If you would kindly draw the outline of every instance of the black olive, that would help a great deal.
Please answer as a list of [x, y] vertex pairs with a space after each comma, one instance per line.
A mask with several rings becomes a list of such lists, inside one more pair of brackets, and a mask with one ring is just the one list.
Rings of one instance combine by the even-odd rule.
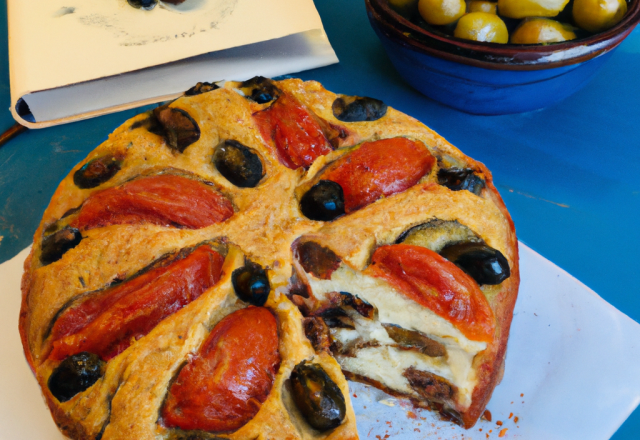
[[341, 424], [345, 417], [346, 413], [345, 399], [340, 389], [320, 365], [308, 363], [304, 361], [294, 367], [291, 376], [292, 397], [296, 405], [309, 425], [315, 429], [324, 432], [335, 428]]
[[440, 253], [443, 257], [449, 260], [468, 274], [479, 284], [495, 285], [499, 284], [510, 276], [510, 268], [507, 260], [501, 252], [483, 243], [472, 243], [468, 242], [464, 243], [453, 244], [442, 249]]
[[319, 316], [322, 317], [327, 326], [331, 328], [340, 328], [355, 329], [355, 324], [352, 318], [348, 315], [346, 311], [338, 307], [334, 307], [322, 311]]
[[200, 430], [184, 431], [180, 429], [171, 429], [168, 433], [168, 437], [166, 437], [166, 440], [225, 440], [224, 438], [216, 436], [216, 435], [206, 432]]
[[187, 96], [192, 96], [201, 94], [209, 92], [221, 88], [217, 84], [213, 83], [205, 82], [198, 82], [197, 84], [186, 91], [185, 94]]
[[463, 169], [455, 168], [445, 169], [443, 168], [438, 171], [438, 178], [439, 184], [445, 186], [454, 191], [467, 190], [479, 196], [485, 186], [485, 183], [483, 179], [476, 175], [472, 169]]
[[338, 183], [327, 180], [321, 180], [305, 193], [301, 199], [300, 206], [302, 213], [308, 218], [312, 220], [325, 221], [330, 221], [344, 214], [345, 214], [343, 189]]
[[431, 357], [440, 357], [446, 355], [446, 349], [444, 345], [428, 337], [424, 334], [418, 331], [408, 330], [394, 324], [389, 324], [383, 323], [382, 325], [391, 339], [392, 339], [402, 347], [409, 349], [415, 349], [424, 354]]
[[319, 317], [312, 316], [310, 317], [303, 318], [303, 327], [306, 338], [310, 341], [316, 352], [320, 352], [322, 351], [329, 352], [331, 343], [331, 339], [329, 327], [328, 327], [323, 319]]
[[260, 76], [256, 76], [240, 84], [240, 89], [242, 90], [246, 97], [260, 104], [269, 102], [279, 97], [281, 92], [275, 85], [275, 83], [270, 79]]
[[75, 185], [81, 189], [88, 189], [96, 187], [108, 181], [120, 170], [122, 159], [112, 155], [108, 155], [91, 160], [75, 172], [73, 178]]
[[440, 410], [440, 414], [442, 415], [444, 420], [450, 420], [459, 425], [464, 425], [463, 419], [461, 415], [456, 411], [448, 405], [444, 405]]
[[251, 149], [234, 140], [226, 140], [219, 144], [214, 153], [213, 158], [213, 162], [217, 170], [228, 180], [233, 184], [239, 187], [246, 188], [252, 188], [256, 186], [263, 176], [263, 168], [262, 163], [257, 153]]
[[332, 250], [317, 243], [312, 241], [308, 241], [301, 244], [296, 244], [294, 248], [295, 252], [295, 256], [305, 271], [312, 274], [316, 277], [322, 279], [330, 279], [333, 272], [340, 266], [341, 260]]
[[147, 10], [151, 10], [152, 9], [157, 5], [158, 1], [159, 0], [127, 0], [129, 4], [130, 5], [135, 8]]
[[66, 228], [43, 238], [41, 248], [40, 260], [43, 265], [47, 265], [59, 260], [66, 252], [79, 244], [82, 239], [80, 231], [74, 228]]
[[95, 354], [87, 352], [82, 352], [74, 355], [67, 358], [57, 367], [49, 378], [48, 382], [48, 386], [52, 394], [61, 402], [65, 402], [69, 400], [77, 394], [87, 389], [91, 386], [103, 375], [105, 363]]
[[155, 109], [147, 112], [147, 118], [135, 122], [130, 126], [129, 130], [134, 130], [140, 128], [144, 128], [148, 131], [156, 135], [160, 136], [164, 136], [165, 131], [163, 126], [158, 120], [154, 114], [155, 113]]
[[195, 142], [200, 138], [200, 130], [198, 125], [194, 119], [184, 110], [170, 107], [163, 106], [155, 109], [154, 114], [157, 119], [163, 127], [165, 139], [170, 148], [178, 150], [181, 154], [190, 145]]
[[412, 389], [418, 393], [421, 397], [434, 403], [441, 403], [450, 401], [454, 393], [455, 387], [441, 376], [425, 371], [418, 370], [412, 365], [402, 374], [408, 381]]
[[369, 319], [373, 319], [375, 315], [376, 310], [374, 306], [357, 296], [347, 292], [339, 292], [341, 299], [341, 304], [344, 306], [351, 307], [362, 316]]
[[243, 301], [247, 302], [255, 306], [263, 306], [267, 300], [271, 289], [269, 280], [266, 271], [259, 265], [248, 260], [244, 267], [234, 270], [232, 274], [232, 283], [237, 296]]
[[365, 97], [358, 97], [342, 96], [334, 100], [332, 107], [334, 116], [339, 120], [345, 122], [353, 122], [374, 121], [383, 117], [387, 112], [387, 105], [381, 101], [373, 98]]

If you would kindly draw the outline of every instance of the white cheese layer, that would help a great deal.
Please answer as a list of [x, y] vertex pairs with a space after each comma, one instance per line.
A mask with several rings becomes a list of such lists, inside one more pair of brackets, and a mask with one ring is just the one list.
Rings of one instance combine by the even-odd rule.
[[[403, 295], [384, 280], [367, 276], [343, 265], [332, 274], [331, 280], [320, 280], [308, 274], [309, 283], [315, 297], [322, 301], [329, 292], [348, 292], [359, 297], [377, 308], [378, 312], [377, 321], [365, 319], [355, 319], [356, 330], [332, 329], [332, 336], [344, 344], [359, 338], [366, 341], [375, 340], [381, 343], [381, 347], [366, 347], [357, 351], [357, 357], [337, 356], [337, 360], [345, 370], [377, 380], [392, 389], [418, 397], [417, 393], [411, 389], [408, 381], [402, 374], [407, 368], [411, 367], [443, 377], [458, 388], [457, 403], [466, 409], [471, 402], [471, 396], [477, 380], [475, 372], [471, 367], [475, 355], [486, 348], [486, 343], [469, 340], [448, 321]], [[434, 358], [415, 351], [403, 350], [385, 345], [394, 343], [380, 323], [396, 324], [406, 329], [422, 332], [445, 346], [447, 353], [446, 358]]]

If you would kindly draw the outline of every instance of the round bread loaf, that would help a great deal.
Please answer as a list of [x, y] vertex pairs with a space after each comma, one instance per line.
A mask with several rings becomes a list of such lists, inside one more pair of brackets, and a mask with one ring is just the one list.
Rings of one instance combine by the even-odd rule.
[[346, 378], [365, 382], [434, 410], [468, 428], [477, 421], [501, 377], [509, 330], [519, 282], [517, 243], [514, 226], [485, 166], [465, 156], [426, 126], [372, 98], [335, 95], [317, 83], [257, 77], [244, 82], [227, 82], [223, 87], [201, 82], [177, 100], [125, 122], [62, 181], [44, 214], [25, 268], [20, 328], [25, 354], [60, 430], [72, 439], [345, 439], [358, 438]]

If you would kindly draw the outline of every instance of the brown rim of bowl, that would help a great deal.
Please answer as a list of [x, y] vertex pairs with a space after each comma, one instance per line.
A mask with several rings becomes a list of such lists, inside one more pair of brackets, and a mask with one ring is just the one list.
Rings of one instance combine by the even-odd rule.
[[[431, 32], [412, 23], [389, 7], [388, 0], [365, 0], [368, 12], [386, 34], [395, 39], [401, 40], [402, 44], [423, 53], [450, 61], [493, 70], [540, 70], [566, 66], [583, 62], [616, 48], [638, 23], [640, 16], [640, 0], [632, 0], [624, 19], [613, 27], [603, 32], [585, 38], [547, 45], [508, 45], [468, 41]], [[556, 55], [574, 48], [576, 53], [563, 56]], [[558, 59], [548, 61], [549, 56], [554, 56]]]

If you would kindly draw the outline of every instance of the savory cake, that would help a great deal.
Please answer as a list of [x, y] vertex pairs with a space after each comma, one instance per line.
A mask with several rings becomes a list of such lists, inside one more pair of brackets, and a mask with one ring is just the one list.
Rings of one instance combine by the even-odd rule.
[[357, 439], [355, 419], [345, 378], [365, 382], [434, 410], [468, 428], [477, 421], [501, 376], [519, 280], [517, 245], [514, 226], [485, 166], [467, 157], [421, 123], [375, 99], [332, 94], [316, 82], [291, 79], [276, 81], [259, 77], [243, 82], [227, 82], [223, 87], [201, 82], [177, 100], [131, 119], [116, 130], [60, 183], [35, 235], [32, 252], [25, 263], [20, 329], [25, 353], [56, 422], [65, 435], [75, 439]]

